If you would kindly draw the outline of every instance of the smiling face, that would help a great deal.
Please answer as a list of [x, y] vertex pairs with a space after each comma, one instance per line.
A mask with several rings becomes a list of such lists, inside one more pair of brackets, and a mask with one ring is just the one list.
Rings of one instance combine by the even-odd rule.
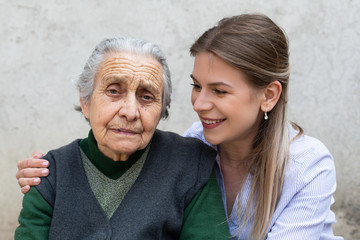
[[129, 156], [138, 150], [143, 149], [147, 146], [153, 135], [160, 118], [162, 109], [163, 75], [162, 68], [158, 61], [150, 57], [126, 53], [108, 53], [105, 57], [96, 74], [93, 92], [89, 101], [85, 103], [81, 103], [82, 110], [86, 118], [89, 119], [99, 150], [108, 157], [116, 161], [121, 160], [127, 160]]
[[250, 143], [256, 134], [258, 126], [261, 121], [260, 108], [264, 95], [262, 89], [256, 89], [247, 82], [246, 75], [227, 63], [223, 60], [215, 55], [207, 52], [200, 52], [195, 56], [195, 60], [193, 72], [191, 76], [194, 83], [191, 100], [193, 105], [193, 109], [196, 111], [204, 127], [204, 136], [208, 142], [215, 145], [238, 142], [240, 141]]

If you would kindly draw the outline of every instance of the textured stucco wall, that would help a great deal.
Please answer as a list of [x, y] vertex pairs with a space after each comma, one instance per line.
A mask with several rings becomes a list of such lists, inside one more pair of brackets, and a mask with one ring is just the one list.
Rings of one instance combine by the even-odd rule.
[[22, 195], [15, 179], [17, 161], [25, 158], [35, 150], [47, 151], [65, 144], [75, 138], [85, 137], [89, 127], [80, 115], [72, 109], [79, 99], [70, 80], [76, 78], [94, 47], [102, 38], [124, 35], [146, 39], [158, 43], [167, 55], [173, 78], [174, 91], [170, 119], [161, 123], [160, 128], [182, 133], [196, 118], [190, 104], [190, 75], [193, 61], [188, 53], [189, 47], [196, 37], [223, 17], [248, 12], [261, 12], [268, 15], [284, 28], [290, 38], [292, 75], [290, 89], [289, 118], [303, 126], [307, 134], [317, 137], [325, 143], [332, 153], [336, 161], [338, 186], [335, 207], [338, 223], [334, 226], [335, 232], [349, 239], [360, 239], [359, 227], [360, 223], [360, 158], [360, 86], [360, 0], [297, 0], [293, 1], [277, 0], [240, 1], [236, 0], [227, 1], [209, 0], [205, 1], [135, 0], [84, 1], [54, 0], [47, 1], [25, 0], [6, 1], [0, 0], [0, 156], [0, 189], [0, 239], [10, 239], [17, 224], [17, 217], [21, 207]]

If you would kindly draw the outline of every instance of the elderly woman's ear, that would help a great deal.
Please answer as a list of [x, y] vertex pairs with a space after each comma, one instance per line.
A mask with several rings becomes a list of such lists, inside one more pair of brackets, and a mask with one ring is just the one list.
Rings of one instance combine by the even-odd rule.
[[80, 97], [80, 106], [81, 110], [84, 115], [86, 119], [89, 119], [88, 102], [84, 103], [82, 99]]

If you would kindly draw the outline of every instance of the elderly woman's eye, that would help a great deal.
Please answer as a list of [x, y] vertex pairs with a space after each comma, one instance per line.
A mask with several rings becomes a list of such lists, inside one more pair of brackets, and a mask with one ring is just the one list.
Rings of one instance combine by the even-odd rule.
[[120, 94], [120, 91], [117, 87], [111, 86], [107, 88], [106, 93], [107, 95], [112, 96]]
[[114, 89], [110, 89], [106, 91], [106, 95], [111, 98], [117, 98], [121, 96], [119, 92], [120, 91], [118, 91]]
[[147, 101], [152, 101], [153, 100], [153, 96], [149, 95], [143, 95], [142, 98]]
[[152, 94], [146, 93], [148, 94], [139, 94], [139, 96], [138, 96], [140, 101], [144, 103], [150, 103], [154, 101], [154, 96]]

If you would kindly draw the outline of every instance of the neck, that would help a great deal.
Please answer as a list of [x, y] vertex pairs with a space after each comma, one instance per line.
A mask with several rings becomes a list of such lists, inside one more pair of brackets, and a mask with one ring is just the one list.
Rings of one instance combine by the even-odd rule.
[[90, 130], [87, 138], [81, 140], [79, 144], [84, 153], [95, 166], [98, 169], [104, 174], [110, 178], [116, 179], [123, 175], [131, 166], [141, 158], [144, 153], [146, 148], [148, 148], [150, 144], [143, 150], [137, 151], [133, 154], [125, 161], [115, 161], [105, 155], [98, 149], [96, 140], [93, 135], [92, 130]]
[[226, 209], [229, 216], [230, 216], [235, 200], [237, 196], [240, 191], [244, 181], [248, 173], [246, 159], [250, 151], [250, 147], [238, 144], [226, 144], [224, 143], [218, 146], [220, 158], [220, 163], [221, 171], [223, 175], [224, 184], [226, 193]]
[[246, 164], [248, 157], [251, 152], [253, 145], [254, 140], [257, 134], [257, 130], [259, 125], [257, 122], [253, 127], [243, 134], [236, 139], [230, 141], [224, 142], [218, 145], [221, 161], [221, 165], [225, 164], [237, 168], [243, 168]]
[[97, 145], [99, 150], [107, 157], [113, 160], [114, 161], [127, 161], [129, 158], [133, 153], [117, 153], [112, 151], [105, 147], [98, 144]]
[[219, 145], [219, 152], [221, 161], [221, 165], [226, 165], [230, 166], [234, 168], [242, 168], [247, 165], [246, 164], [247, 157], [250, 153], [251, 149], [251, 145], [250, 142], [243, 143], [237, 142], [234, 142], [230, 143], [223, 143]]

